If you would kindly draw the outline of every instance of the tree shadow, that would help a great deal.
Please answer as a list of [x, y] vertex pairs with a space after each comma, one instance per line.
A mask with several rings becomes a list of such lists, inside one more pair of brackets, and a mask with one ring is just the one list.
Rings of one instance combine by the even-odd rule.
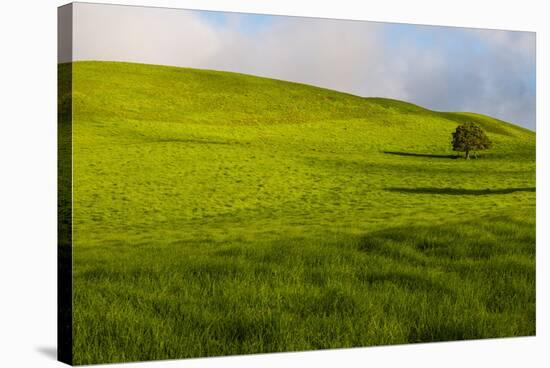
[[537, 188], [533, 187], [493, 189], [475, 189], [453, 188], [432, 188], [428, 187], [414, 188], [406, 188], [392, 187], [390, 188], [385, 188], [386, 191], [403, 193], [422, 194], [432, 194], [455, 195], [485, 195], [508, 194], [516, 192], [535, 192]]
[[384, 154], [403, 156], [423, 157], [432, 158], [454, 159], [456, 159], [460, 156], [451, 154], [452, 155], [447, 155], [427, 154], [417, 153], [407, 152], [387, 151], [383, 151]]

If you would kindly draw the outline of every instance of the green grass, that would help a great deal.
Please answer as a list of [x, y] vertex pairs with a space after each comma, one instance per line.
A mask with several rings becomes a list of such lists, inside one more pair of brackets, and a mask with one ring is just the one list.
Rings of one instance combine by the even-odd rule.
[[[479, 114], [436, 112], [396, 100], [364, 98], [315, 87], [233, 73], [124, 63], [78, 62], [73, 64], [73, 161], [74, 363], [82, 364], [316, 349], [528, 335], [535, 334], [535, 133]], [[474, 121], [484, 128], [495, 146], [475, 160], [455, 159], [450, 147], [451, 133], [462, 121]]]

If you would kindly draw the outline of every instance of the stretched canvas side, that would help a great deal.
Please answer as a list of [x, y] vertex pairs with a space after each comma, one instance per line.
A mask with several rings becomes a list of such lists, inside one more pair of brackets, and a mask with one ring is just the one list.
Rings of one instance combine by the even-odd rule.
[[72, 62], [72, 25], [73, 5], [69, 4], [58, 8], [58, 300], [58, 360], [72, 365], [73, 357], [72, 343], [73, 339], [72, 322], [72, 245]]

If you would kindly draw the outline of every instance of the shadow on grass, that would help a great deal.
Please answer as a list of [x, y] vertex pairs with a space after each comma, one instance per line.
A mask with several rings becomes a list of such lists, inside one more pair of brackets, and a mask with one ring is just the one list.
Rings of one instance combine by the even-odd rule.
[[406, 152], [386, 151], [383, 151], [384, 154], [394, 155], [401, 156], [425, 157], [430, 158], [437, 158], [452, 159], [456, 159], [460, 156], [454, 155], [447, 155], [427, 154], [416, 153]]
[[533, 187], [515, 188], [493, 189], [474, 189], [452, 188], [431, 188], [427, 187], [415, 188], [406, 188], [393, 187], [389, 188], [385, 188], [386, 191], [393, 192], [403, 193], [422, 194], [433, 194], [456, 195], [485, 195], [508, 194], [516, 192], [535, 192], [537, 188]]

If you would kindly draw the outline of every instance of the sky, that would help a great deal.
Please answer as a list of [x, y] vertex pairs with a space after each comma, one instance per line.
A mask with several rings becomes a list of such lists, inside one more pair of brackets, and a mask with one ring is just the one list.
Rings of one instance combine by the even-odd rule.
[[[126, 61], [238, 72], [314, 85], [367, 97], [385, 97], [408, 101], [437, 111], [466, 111], [487, 114], [535, 130], [535, 33], [525, 32], [341, 20], [143, 7], [76, 3], [73, 18], [73, 60], [95, 60]], [[62, 55], [60, 61], [70, 61], [70, 56]]]

